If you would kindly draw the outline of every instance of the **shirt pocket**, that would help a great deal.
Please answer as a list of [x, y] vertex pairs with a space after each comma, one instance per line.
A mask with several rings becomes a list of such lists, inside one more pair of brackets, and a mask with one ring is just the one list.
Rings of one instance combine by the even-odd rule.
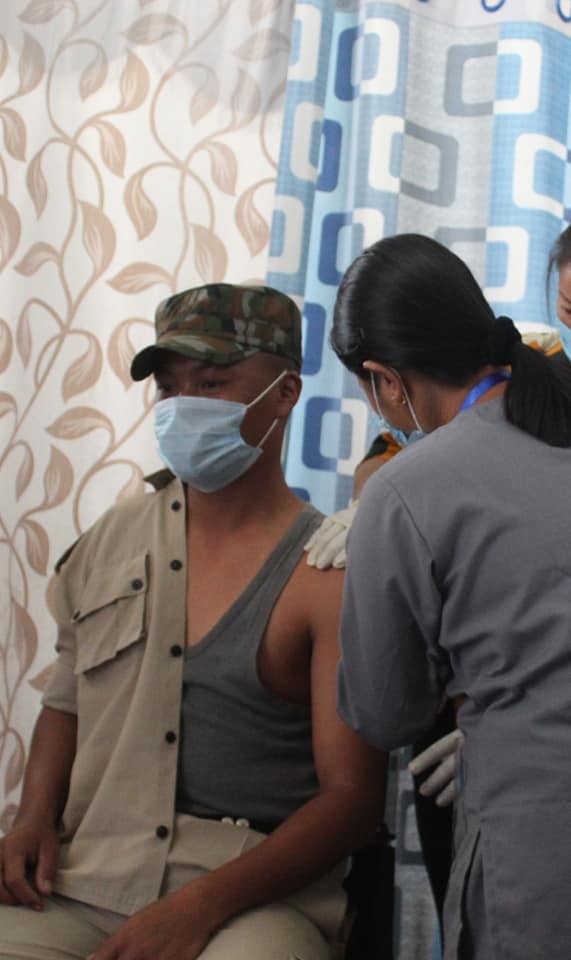
[[93, 569], [79, 597], [78, 607], [74, 612], [72, 619], [75, 625], [77, 642], [75, 671], [76, 675], [86, 674], [116, 658], [134, 644], [143, 641], [146, 636], [146, 619], [149, 575], [149, 554], [139, 554], [127, 562]]

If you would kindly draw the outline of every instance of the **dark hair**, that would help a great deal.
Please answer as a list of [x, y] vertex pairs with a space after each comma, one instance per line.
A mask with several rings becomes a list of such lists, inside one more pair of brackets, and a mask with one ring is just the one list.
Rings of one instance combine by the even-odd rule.
[[552, 274], [555, 268], [559, 270], [571, 262], [571, 226], [565, 229], [559, 236], [553, 245], [550, 252], [546, 277], [547, 294], [549, 291], [549, 286]]
[[560, 374], [543, 354], [523, 343], [512, 322], [507, 318], [496, 319], [471, 271], [461, 259], [434, 239], [417, 234], [403, 234], [381, 240], [362, 252], [350, 266], [343, 277], [336, 300], [331, 341], [333, 348], [344, 365], [361, 379], [365, 379], [364, 360], [375, 360], [401, 372], [416, 371], [438, 383], [455, 386], [464, 386], [486, 365], [511, 365], [512, 374], [504, 396], [506, 417], [513, 424], [552, 446], [571, 446], [571, 380]]

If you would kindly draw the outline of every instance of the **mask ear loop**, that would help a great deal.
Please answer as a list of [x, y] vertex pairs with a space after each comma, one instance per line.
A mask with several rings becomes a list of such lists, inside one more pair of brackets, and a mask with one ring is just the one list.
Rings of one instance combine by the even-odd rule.
[[[284, 370], [264, 390], [262, 393], [247, 405], [247, 410], [257, 403], [261, 400], [283, 379], [285, 375], [292, 371]], [[256, 445], [257, 448], [262, 448], [264, 444], [274, 429], [280, 418], [275, 418], [271, 425], [262, 438]]]
[[245, 406], [249, 409], [263, 399], [272, 389], [275, 386], [283, 379], [285, 375], [293, 371], [284, 370], [252, 401]]
[[377, 415], [383, 420], [385, 419], [380, 408], [377, 390], [376, 383], [373, 370], [369, 370], [370, 380], [371, 387], [375, 404]]
[[[415, 424], [416, 428], [420, 433], [424, 432], [420, 424], [405, 385], [398, 371], [394, 371], [400, 381], [403, 392], [404, 398], [402, 402], [407, 404], [411, 415]], [[379, 417], [383, 420], [385, 419], [380, 407], [380, 403], [378, 397], [377, 389], [373, 371], [369, 369], [371, 387], [375, 403], [376, 411]]]
[[404, 383], [397, 371], [395, 372], [399, 378], [405, 399], [414, 422], [417, 430], [421, 433], [424, 433], [423, 429], [420, 424], [408, 393]]
[[268, 438], [274, 429], [277, 423], [279, 418], [274, 419], [274, 420], [269, 428], [260, 441], [256, 445], [257, 448], [262, 448], [264, 443]]

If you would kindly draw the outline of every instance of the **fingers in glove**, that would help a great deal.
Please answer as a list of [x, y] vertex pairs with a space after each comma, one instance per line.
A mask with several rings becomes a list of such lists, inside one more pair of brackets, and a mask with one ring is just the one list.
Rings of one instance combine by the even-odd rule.
[[453, 803], [456, 798], [456, 782], [454, 778], [447, 786], [437, 797], [435, 801], [436, 805], [441, 808], [448, 806]]
[[451, 754], [455, 754], [458, 748], [459, 744], [463, 742], [463, 736], [460, 730], [456, 729], [433, 743], [426, 749], [417, 755], [409, 764], [409, 769], [414, 776], [424, 772], [437, 764]]
[[304, 546], [306, 551], [311, 549], [314, 545], [320, 541], [324, 534], [327, 536], [331, 528], [337, 526], [337, 524], [333, 517], [326, 517], [321, 524], [312, 534]]
[[346, 567], [346, 563], [347, 557], [345, 547], [343, 547], [339, 552], [335, 558], [332, 565], [336, 569], [343, 569]]
[[346, 540], [346, 529], [341, 529], [331, 538], [327, 544], [324, 544], [317, 557], [316, 566], [320, 569], [326, 569], [333, 565], [336, 559], [344, 549]]
[[326, 534], [316, 541], [309, 553], [307, 559], [308, 564], [322, 570], [331, 566], [335, 558], [343, 547], [346, 539], [346, 530], [335, 524]]
[[310, 546], [307, 559], [307, 563], [311, 566], [316, 566], [320, 569], [330, 566], [333, 559], [339, 549], [338, 543], [344, 544], [346, 536], [346, 529], [338, 524], [334, 523], [324, 530], [323, 525], [317, 532], [318, 536], [312, 537], [313, 542], [309, 541]]
[[448, 785], [451, 780], [454, 781], [456, 766], [455, 762], [456, 758], [455, 754], [448, 757], [440, 763], [429, 777], [419, 786], [419, 791], [422, 796], [432, 796], [436, 794]]

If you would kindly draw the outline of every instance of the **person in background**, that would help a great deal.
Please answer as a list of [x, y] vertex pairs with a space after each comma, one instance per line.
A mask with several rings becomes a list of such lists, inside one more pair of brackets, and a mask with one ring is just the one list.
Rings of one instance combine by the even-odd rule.
[[59, 561], [57, 583], [58, 657], [34, 732], [20, 807], [12, 829], [0, 842], [0, 957], [4, 960], [60, 960], [62, 956], [109, 960], [281, 960], [285, 957], [328, 960], [343, 941], [345, 859], [373, 836], [382, 813], [386, 756], [363, 741], [337, 716], [335, 696], [342, 572], [313, 570], [303, 562], [303, 545], [323, 516], [287, 488], [279, 462], [285, 425], [300, 392], [301, 335], [299, 310], [291, 299], [272, 288], [209, 284], [173, 295], [156, 308], [156, 342], [134, 356], [131, 373], [137, 381], [152, 375], [156, 380], [155, 433], [166, 469], [148, 478], [155, 490], [112, 507]]
[[552, 351], [553, 361], [560, 370], [569, 370], [571, 363], [571, 225], [563, 231], [554, 244], [550, 254], [546, 283], [548, 289], [554, 270], [557, 270], [558, 289], [556, 307], [555, 324], [561, 339], [561, 348]]
[[444, 698], [462, 697], [456, 720], [465, 737], [456, 821], [455, 854], [445, 903], [445, 960], [545, 960], [568, 960], [571, 924], [567, 901], [571, 872], [567, 840], [571, 833], [569, 752], [571, 747], [570, 624], [571, 604], [571, 376], [524, 342], [510, 318], [495, 318], [466, 264], [434, 240], [413, 234], [384, 239], [362, 253], [345, 273], [336, 302], [331, 344], [342, 361], [360, 380], [371, 405], [395, 428], [425, 436], [367, 480], [350, 535], [341, 630], [342, 655], [338, 684], [339, 711], [346, 721], [370, 742], [386, 750], [412, 742], [431, 726]]

